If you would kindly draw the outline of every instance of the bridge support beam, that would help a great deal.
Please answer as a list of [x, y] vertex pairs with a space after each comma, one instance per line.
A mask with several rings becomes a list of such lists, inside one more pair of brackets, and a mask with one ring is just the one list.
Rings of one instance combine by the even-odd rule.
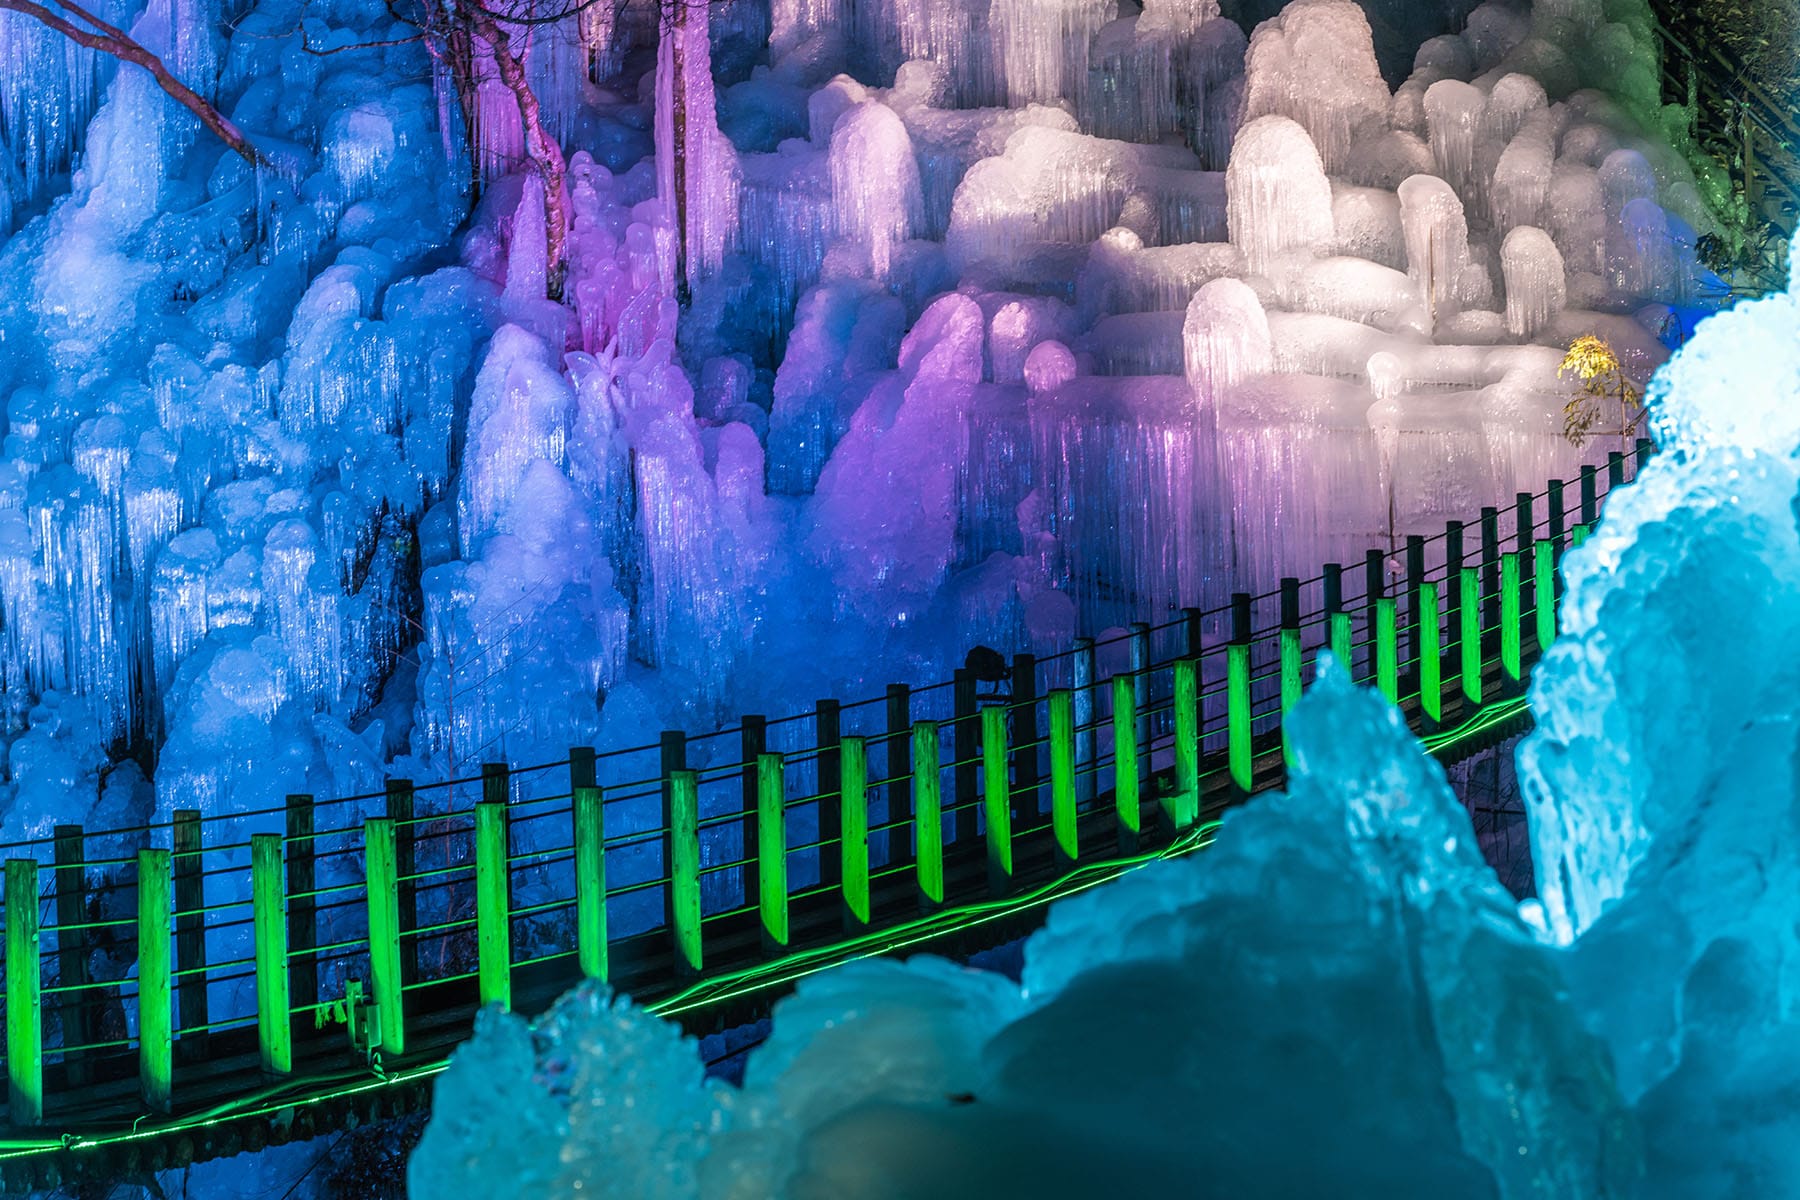
[[262, 1070], [275, 1074], [288, 1074], [292, 1068], [292, 1037], [287, 918], [282, 837], [275, 834], [252, 834], [252, 891], [259, 1050]]
[[844, 926], [847, 933], [854, 935], [867, 930], [871, 920], [871, 911], [867, 743], [862, 736], [844, 736], [840, 743], [841, 797], [841, 868]]
[[9, 1120], [14, 1126], [27, 1127], [42, 1123], [43, 1105], [40, 943], [38, 912], [38, 863], [32, 859], [8, 859], [5, 868], [7, 1039], [6, 1051], [9, 1082]]
[[1071, 866], [1079, 857], [1078, 809], [1076, 768], [1075, 695], [1071, 689], [1054, 689], [1047, 696], [1050, 744], [1050, 763], [1052, 798], [1052, 830], [1059, 862]]
[[605, 981], [609, 972], [606, 896], [603, 795], [597, 784], [596, 754], [592, 747], [575, 747], [570, 751], [570, 768], [576, 880], [578, 961], [584, 977]]
[[983, 807], [989, 892], [997, 896], [1007, 894], [1011, 888], [1013, 864], [1010, 768], [1007, 731], [1008, 711], [1005, 704], [994, 704], [981, 709], [983, 784]]
[[912, 727], [912, 754], [914, 813], [914, 849], [916, 874], [922, 907], [928, 910], [942, 904], [944, 898], [942, 794], [940, 768], [940, 736], [938, 722], [918, 721]]
[[139, 1072], [141, 1097], [152, 1112], [163, 1113], [169, 1111], [172, 1089], [173, 1006], [170, 942], [173, 930], [172, 885], [172, 858], [169, 850], [153, 848], [138, 851], [138, 914], [137, 919]]

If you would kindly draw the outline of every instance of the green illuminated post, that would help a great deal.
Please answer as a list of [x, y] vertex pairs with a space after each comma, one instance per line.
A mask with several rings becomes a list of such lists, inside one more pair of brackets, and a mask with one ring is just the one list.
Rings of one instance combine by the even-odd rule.
[[1351, 613], [1340, 611], [1330, 614], [1328, 638], [1330, 650], [1342, 669], [1354, 678], [1355, 668], [1353, 653], [1353, 630]]
[[1468, 704], [1477, 705], [1481, 702], [1483, 658], [1480, 623], [1481, 603], [1478, 567], [1464, 567], [1459, 574], [1459, 613], [1458, 617], [1459, 645], [1463, 696]]
[[1074, 692], [1069, 689], [1054, 689], [1047, 698], [1050, 739], [1050, 762], [1052, 793], [1052, 831], [1060, 859], [1066, 864], [1073, 864], [1079, 856], [1076, 773], [1075, 705]]
[[1236, 787], [1247, 794], [1253, 788], [1253, 758], [1250, 671], [1250, 645], [1246, 642], [1233, 642], [1227, 646], [1227, 684], [1228, 762], [1231, 779]]
[[1570, 544], [1571, 548], [1580, 547], [1587, 539], [1591, 530], [1591, 526], [1587, 524], [1581, 524], [1575, 526], [1571, 531]]
[[669, 774], [670, 886], [671, 920], [679, 969], [689, 974], [698, 974], [702, 968], [702, 907], [700, 885], [700, 854], [698, 820], [698, 774], [692, 769], [677, 769]]
[[154, 1112], [163, 1113], [169, 1110], [172, 1087], [173, 1012], [171, 959], [173, 870], [170, 850], [144, 848], [137, 853], [138, 885], [137, 947], [138, 951], [138, 1015], [140, 1091], [145, 1104]]
[[1515, 681], [1522, 677], [1521, 637], [1522, 631], [1520, 555], [1516, 550], [1502, 554], [1500, 561], [1500, 638], [1502, 666], [1508, 677]]
[[1193, 658], [1182, 658], [1173, 663], [1174, 787], [1166, 802], [1166, 813], [1175, 831], [1186, 830], [1197, 818], [1199, 794], [1199, 662]]
[[1115, 802], [1121, 850], [1135, 853], [1141, 826], [1135, 680], [1127, 673], [1112, 678], [1113, 705], [1112, 728], [1114, 747]]
[[1438, 588], [1435, 583], [1422, 582], [1416, 593], [1419, 618], [1417, 641], [1419, 648], [1420, 702], [1425, 715], [1433, 722], [1442, 721], [1442, 653]]
[[867, 788], [868, 772], [867, 742], [860, 736], [844, 736], [840, 743], [840, 759], [842, 808], [841, 835], [842, 880], [845, 923], [848, 932], [856, 933], [867, 927], [871, 918], [871, 909]]
[[1378, 687], [1391, 703], [1399, 703], [1397, 617], [1396, 602], [1391, 596], [1375, 600], [1374, 614], [1376, 629], [1376, 674]]
[[922, 904], [929, 907], [941, 904], [944, 898], [942, 805], [940, 769], [940, 736], [937, 721], [920, 721], [913, 724], [912, 749], [916, 873]]
[[6, 937], [7, 1061], [9, 1080], [9, 1119], [14, 1126], [29, 1126], [41, 1123], [43, 1103], [40, 950], [38, 911], [38, 863], [31, 859], [9, 859], [6, 863], [5, 905]]
[[596, 754], [591, 747], [571, 748], [572, 810], [576, 880], [578, 960], [583, 977], [605, 981], [608, 977], [608, 950], [603, 793], [597, 785]]
[[397, 853], [394, 823], [390, 818], [369, 818], [364, 821], [365, 876], [369, 931], [371, 990], [379, 1033], [380, 1050], [385, 1057], [399, 1058], [405, 1051], [404, 1014], [401, 971]]
[[1534, 600], [1535, 630], [1539, 653], [1547, 650], [1555, 639], [1557, 622], [1555, 583], [1555, 542], [1541, 541], [1534, 545]]
[[496, 1004], [509, 1009], [511, 998], [511, 960], [507, 849], [507, 809], [504, 803], [485, 799], [474, 806], [477, 949], [480, 1005]]
[[1005, 895], [1010, 889], [1013, 869], [1010, 777], [1007, 738], [1007, 713], [1005, 705], [989, 705], [981, 710], [981, 726], [984, 785], [983, 792], [989, 891], [996, 895]]
[[764, 946], [771, 951], [785, 949], [789, 942], [789, 904], [786, 863], [785, 794], [784, 756], [780, 753], [764, 752], [757, 757], [757, 822], [758, 900]]
[[1281, 580], [1281, 623], [1279, 643], [1280, 665], [1280, 701], [1283, 718], [1282, 737], [1284, 761], [1291, 762], [1285, 718], [1299, 701], [1302, 693], [1303, 638], [1300, 619], [1300, 580], [1290, 577]]
[[285, 1075], [292, 1070], [292, 1039], [285, 876], [282, 837], [274, 834], [252, 834], [252, 892], [259, 1047], [261, 1067], [266, 1072]]

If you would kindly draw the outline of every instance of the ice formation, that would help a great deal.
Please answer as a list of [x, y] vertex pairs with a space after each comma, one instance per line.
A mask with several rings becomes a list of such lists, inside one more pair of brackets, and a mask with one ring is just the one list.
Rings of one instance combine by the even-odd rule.
[[[678, 1051], [674, 1028], [584, 985], [535, 1022], [492, 1013], [438, 1083], [435, 1116], [408, 1171], [415, 1194], [448, 1194], [529, 1176], [553, 1195], [584, 1195], [619, 1178], [652, 1197], [1235, 1195], [1672, 1199], [1789, 1195], [1800, 1172], [1792, 939], [1800, 880], [1793, 669], [1766, 651], [1791, 639], [1800, 584], [1800, 305], [1783, 294], [1710, 319], [1654, 381], [1651, 406], [1660, 455], [1610, 503], [1596, 534], [1568, 557], [1562, 634], [1532, 676], [1537, 728], [1519, 748], [1541, 898], [1515, 903], [1479, 855], [1467, 813], [1384, 699], [1352, 685], [1330, 659], [1291, 718], [1291, 786], [1231, 812], [1205, 852], [1149, 866], [1054, 907], [1025, 947], [1021, 982], [927, 957], [859, 963], [802, 980], [747, 1063], [741, 1088], [706, 1082], [694, 1045]], [[639, 1141], [641, 1114], [608, 1118], [622, 1087], [654, 1108], [679, 1145]], [[547, 1146], [506, 1137], [520, 1108], [540, 1115]], [[517, 1108], [491, 1104], [493, 1079], [516, 1081]], [[1720, 638], [1720, 614], [1751, 636]]]

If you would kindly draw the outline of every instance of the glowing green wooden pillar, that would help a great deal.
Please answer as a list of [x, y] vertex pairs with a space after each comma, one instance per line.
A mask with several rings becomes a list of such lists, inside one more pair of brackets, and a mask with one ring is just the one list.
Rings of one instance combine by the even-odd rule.
[[1438, 589], [1436, 584], [1427, 582], [1420, 585], [1416, 594], [1419, 619], [1417, 642], [1419, 649], [1420, 704], [1424, 714], [1434, 722], [1442, 720], [1442, 643]]
[[1467, 704], [1481, 703], [1483, 656], [1481, 638], [1481, 605], [1479, 567], [1463, 567], [1459, 573], [1458, 634], [1462, 689]]
[[1520, 554], [1516, 550], [1502, 554], [1500, 562], [1500, 639], [1502, 667], [1509, 678], [1517, 682], [1522, 676], [1522, 591]]
[[364, 821], [365, 880], [369, 932], [371, 989], [382, 1056], [397, 1058], [405, 1053], [405, 1034], [401, 966], [397, 850], [394, 823], [390, 818], [369, 818]]
[[1302, 676], [1303, 650], [1302, 631], [1297, 628], [1285, 628], [1280, 631], [1280, 671], [1281, 707], [1283, 716], [1282, 735], [1284, 760], [1291, 762], [1286, 717], [1298, 703], [1303, 693], [1303, 680]]
[[1165, 802], [1167, 815], [1174, 830], [1185, 830], [1196, 821], [1199, 801], [1199, 754], [1200, 732], [1198, 691], [1199, 664], [1194, 658], [1176, 660], [1172, 669], [1174, 787]]
[[785, 948], [789, 942], [789, 899], [787, 877], [787, 855], [784, 756], [773, 751], [757, 755], [757, 830], [758, 902], [764, 946], [772, 950]]
[[285, 1074], [292, 1070], [292, 1034], [288, 948], [287, 905], [282, 837], [274, 834], [253, 834], [252, 839], [252, 895], [260, 1066], [266, 1073]]
[[606, 899], [606, 873], [604, 843], [604, 804], [602, 790], [596, 785], [595, 752], [586, 746], [571, 749], [572, 814], [574, 839], [578, 963], [585, 978], [607, 980], [609, 964]]
[[1125, 850], [1135, 850], [1141, 824], [1135, 682], [1129, 674], [1121, 674], [1112, 678], [1113, 705], [1112, 722], [1115, 786], [1115, 808], [1121, 845]]
[[1253, 788], [1253, 754], [1250, 673], [1250, 644], [1235, 642], [1227, 646], [1227, 687], [1228, 767], [1234, 786], [1247, 793]]
[[1555, 544], [1550, 541], [1538, 541], [1533, 548], [1533, 555], [1535, 636], [1540, 654], [1549, 648], [1556, 636], [1557, 618], [1555, 583]]
[[38, 863], [31, 859], [7, 859], [5, 876], [7, 1039], [6, 1052], [9, 1080], [9, 1120], [14, 1126], [31, 1126], [42, 1122], [43, 1094]]
[[1376, 599], [1374, 606], [1376, 656], [1376, 676], [1378, 688], [1391, 703], [1398, 703], [1399, 697], [1398, 668], [1397, 603], [1391, 596]]
[[986, 849], [989, 891], [999, 896], [1010, 890], [1013, 868], [1011, 796], [1007, 735], [1007, 711], [1005, 705], [989, 705], [981, 711], [981, 728], [983, 767], [983, 802], [986, 830]]
[[1580, 547], [1587, 539], [1591, 531], [1590, 526], [1583, 524], [1577, 524], [1572, 528], [1570, 536], [1570, 548]]
[[859, 736], [844, 736], [840, 742], [841, 850], [842, 890], [846, 928], [855, 933], [869, 924], [871, 917], [870, 873], [867, 788], [868, 773], [866, 740]]
[[1060, 856], [1067, 863], [1076, 862], [1079, 856], [1076, 767], [1075, 707], [1073, 690], [1055, 688], [1047, 697], [1050, 745], [1050, 763], [1052, 798], [1052, 832]]
[[668, 781], [670, 846], [670, 911], [678, 965], [685, 973], [696, 974], [703, 968], [698, 795], [698, 774], [690, 768], [670, 771]]
[[1328, 639], [1329, 649], [1341, 668], [1353, 677], [1355, 672], [1352, 617], [1350, 613], [1341, 611], [1330, 614], [1328, 622]]
[[510, 911], [508, 889], [506, 805], [493, 801], [481, 801], [474, 806], [475, 826], [475, 866], [479, 1002], [483, 1005], [496, 1004], [510, 1009], [511, 985]]
[[171, 942], [173, 926], [172, 896], [173, 875], [171, 851], [163, 849], [138, 850], [137, 915], [139, 1075], [142, 1099], [153, 1112], [169, 1111], [172, 1087], [173, 1016]]
[[944, 897], [942, 793], [940, 771], [941, 742], [938, 723], [934, 721], [914, 722], [912, 741], [915, 847], [915, 866], [921, 901], [928, 906], [942, 904]]

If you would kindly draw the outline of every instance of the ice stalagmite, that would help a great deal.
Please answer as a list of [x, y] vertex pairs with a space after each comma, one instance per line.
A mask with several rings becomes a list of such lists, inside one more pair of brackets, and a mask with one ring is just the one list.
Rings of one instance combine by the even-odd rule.
[[1420, 175], [1406, 180], [1399, 189], [1408, 260], [1408, 273], [1427, 298], [1434, 324], [1448, 320], [1465, 307], [1480, 306], [1490, 299], [1490, 285], [1481, 268], [1470, 260], [1469, 234], [1462, 203], [1452, 187], [1441, 178]]
[[1210, 409], [1219, 393], [1250, 376], [1268, 372], [1273, 365], [1269, 325], [1262, 305], [1252, 289], [1237, 279], [1223, 278], [1206, 284], [1196, 292], [1186, 311], [1183, 335], [1186, 374], [1198, 402]]
[[1250, 272], [1267, 275], [1279, 255], [1291, 251], [1315, 255], [1333, 242], [1332, 192], [1317, 151], [1305, 128], [1284, 116], [1262, 116], [1239, 130], [1226, 173], [1229, 225], [1232, 242], [1243, 251]]
[[1501, 259], [1505, 283], [1507, 328], [1515, 338], [1533, 339], [1558, 315], [1566, 302], [1566, 281], [1561, 257], [1552, 238], [1541, 229], [1521, 225], [1509, 232], [1502, 246]]

